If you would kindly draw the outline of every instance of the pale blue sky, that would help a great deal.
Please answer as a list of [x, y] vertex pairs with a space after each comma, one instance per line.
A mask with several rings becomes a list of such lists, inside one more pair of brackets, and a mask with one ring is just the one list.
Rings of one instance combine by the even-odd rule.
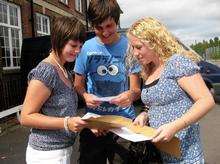
[[220, 0], [117, 0], [120, 6], [124, 13], [121, 16], [121, 27], [124, 28], [128, 27], [136, 20], [140, 18], [149, 16], [154, 17], [160, 20], [164, 24], [182, 41], [187, 45], [204, 40], [208, 40], [216, 36], [220, 37]]

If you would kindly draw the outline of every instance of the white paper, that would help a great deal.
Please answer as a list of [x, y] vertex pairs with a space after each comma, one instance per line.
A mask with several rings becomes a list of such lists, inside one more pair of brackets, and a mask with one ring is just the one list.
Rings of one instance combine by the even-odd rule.
[[87, 112], [89, 113], [87, 113], [80, 119], [85, 119], [83, 120], [88, 119], [92, 117], [96, 117], [94, 118], [99, 117], [100, 117], [100, 115], [93, 113]]
[[[131, 131], [131, 130], [126, 127], [122, 127], [120, 128], [116, 128], [108, 130], [114, 133], [122, 138], [123, 138], [130, 141], [134, 142], [138, 142], [142, 141], [151, 140], [152, 138], [144, 136], [145, 135], [135, 133]], [[88, 113], [90, 112], [86, 113], [82, 118], [83, 119], [87, 119], [93, 117], [99, 117], [100, 115], [92, 113]]]
[[122, 128], [118, 128], [110, 129], [110, 131], [116, 134], [122, 138], [123, 138], [130, 141], [134, 142], [138, 142], [142, 141], [151, 140], [152, 138], [144, 136], [145, 135], [135, 133], [131, 131], [131, 130], [125, 127], [120, 127]]
[[95, 100], [99, 101], [108, 102], [117, 97], [118, 96], [110, 96], [108, 97], [97, 97]]

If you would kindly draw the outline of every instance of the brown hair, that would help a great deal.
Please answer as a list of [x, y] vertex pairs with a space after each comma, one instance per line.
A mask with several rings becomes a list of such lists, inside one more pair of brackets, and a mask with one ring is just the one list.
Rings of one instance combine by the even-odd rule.
[[110, 17], [113, 18], [117, 25], [119, 20], [121, 10], [116, 0], [91, 0], [87, 11], [88, 17], [89, 20], [92, 26], [100, 24], [105, 20]]
[[55, 19], [51, 35], [51, 41], [52, 49], [59, 55], [61, 54], [62, 50], [67, 42], [70, 40], [78, 41], [83, 42], [85, 41], [86, 37], [85, 27], [84, 26], [80, 21], [73, 17], [69, 17], [63, 16]]

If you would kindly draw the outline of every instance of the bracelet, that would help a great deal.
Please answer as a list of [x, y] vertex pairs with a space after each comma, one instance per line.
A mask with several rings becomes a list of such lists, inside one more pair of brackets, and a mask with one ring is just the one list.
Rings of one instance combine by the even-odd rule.
[[64, 128], [66, 132], [69, 132], [68, 121], [68, 120], [70, 117], [71, 116], [66, 116], [64, 119]]
[[185, 119], [182, 118], [182, 120], [184, 124], [184, 127], [185, 129], [188, 125]]
[[131, 94], [131, 98], [133, 102], [135, 98], [135, 94], [136, 95], [134, 90], [129, 90]]

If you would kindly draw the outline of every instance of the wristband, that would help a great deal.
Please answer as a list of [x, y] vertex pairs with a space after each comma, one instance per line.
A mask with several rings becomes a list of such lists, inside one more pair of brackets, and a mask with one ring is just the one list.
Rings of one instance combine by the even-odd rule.
[[186, 120], [182, 118], [182, 120], [184, 124], [184, 128], [185, 128], [189, 125], [188, 124]]
[[69, 132], [68, 121], [68, 120], [70, 117], [71, 116], [66, 116], [64, 119], [64, 128], [66, 132]]

